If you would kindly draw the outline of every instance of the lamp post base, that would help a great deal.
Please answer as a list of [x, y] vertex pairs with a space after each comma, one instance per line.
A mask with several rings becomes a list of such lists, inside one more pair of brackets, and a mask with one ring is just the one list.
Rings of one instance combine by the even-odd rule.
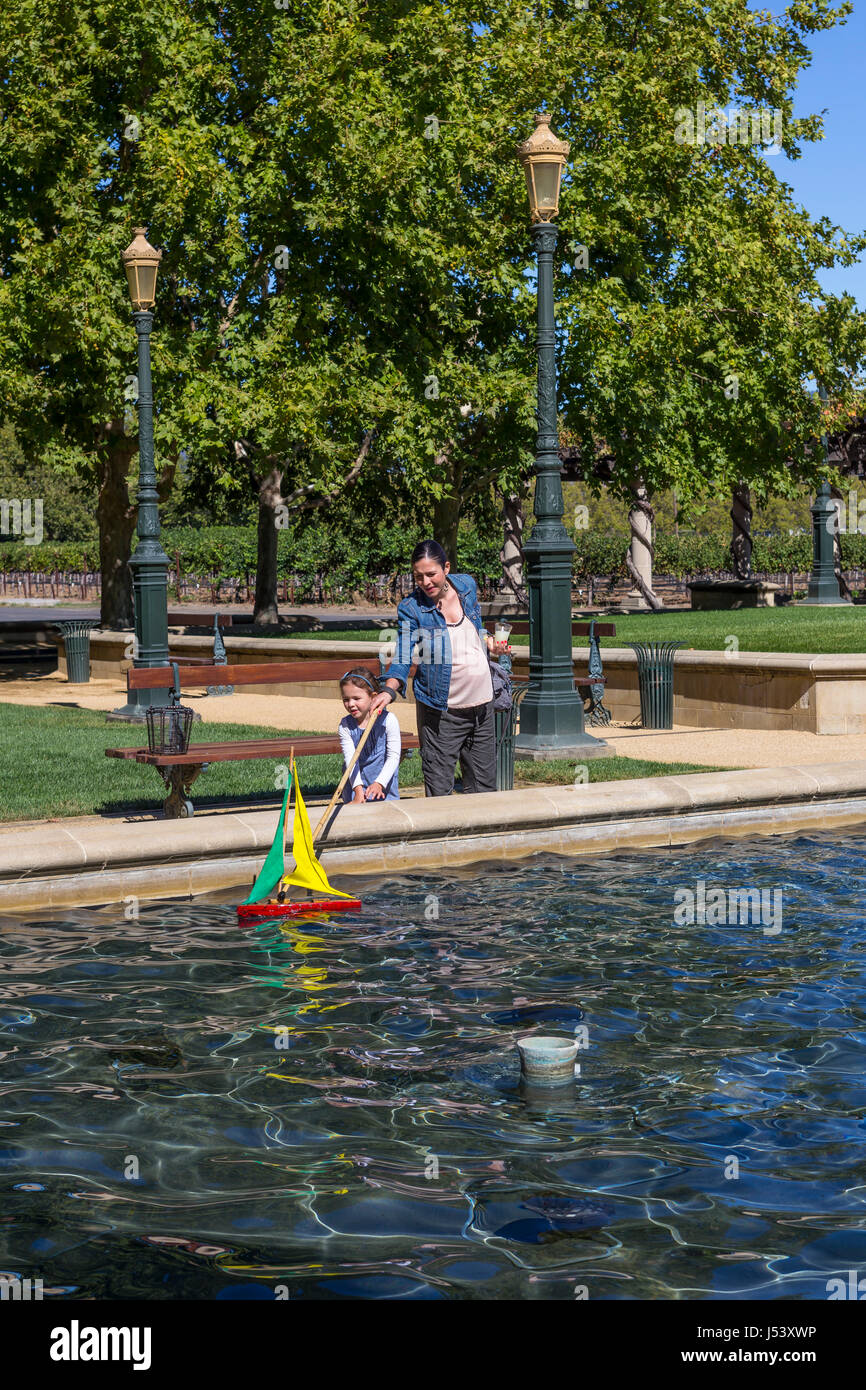
[[628, 593], [622, 601], [621, 607], [624, 611], [647, 612], [651, 611], [649, 604], [643, 595], [639, 590], [633, 590]]
[[128, 703], [120, 708], [106, 713], [105, 717], [107, 722], [120, 722], [134, 724], [146, 724], [146, 711], [139, 706]]
[[561, 744], [553, 744], [543, 741], [543, 736], [536, 736], [523, 742], [518, 738], [515, 742], [514, 756], [516, 760], [536, 763], [563, 760], [573, 760], [580, 762], [590, 759], [615, 756], [615, 748], [607, 742], [585, 735], [585, 741], [574, 740]]
[[843, 599], [839, 597], [823, 598], [808, 598], [797, 602], [792, 606], [851, 606], [851, 601], [847, 599]]
[[128, 691], [129, 698], [123, 706], [105, 714], [107, 721], [142, 724], [146, 723], [146, 713], [149, 708], [158, 708], [167, 707], [170, 702], [170, 692], [166, 689], [159, 688]]

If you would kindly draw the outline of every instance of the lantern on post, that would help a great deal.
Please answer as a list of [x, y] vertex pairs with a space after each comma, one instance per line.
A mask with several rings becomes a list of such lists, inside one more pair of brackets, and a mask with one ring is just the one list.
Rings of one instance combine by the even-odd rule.
[[564, 527], [556, 396], [556, 337], [552, 267], [558, 231], [552, 220], [558, 215], [562, 172], [571, 146], [551, 132], [548, 113], [537, 113], [533, 134], [516, 149], [525, 173], [538, 266], [537, 291], [537, 349], [538, 355], [536, 475], [533, 509], [536, 523], [524, 544], [529, 598], [530, 638], [529, 684], [520, 710], [520, 732], [515, 743], [515, 756], [535, 762], [566, 757], [587, 758], [612, 754], [612, 746], [585, 733], [583, 701], [573, 679], [571, 598], [573, 543]]
[[[169, 561], [161, 544], [156, 471], [155, 467], [150, 345], [158, 268], [163, 254], [148, 243], [145, 227], [135, 227], [133, 241], [120, 255], [127, 276], [138, 343], [137, 404], [138, 408], [139, 464], [137, 547], [129, 562], [133, 578], [135, 637], [132, 661], [135, 667], [160, 667], [168, 664], [167, 578]], [[167, 706], [167, 693], [164, 689], [132, 691], [127, 704], [109, 714], [106, 718], [128, 722], [145, 722], [148, 708]]]
[[135, 311], [149, 311], [155, 306], [157, 273], [163, 252], [151, 246], [147, 240], [145, 227], [135, 227], [134, 232], [134, 239], [128, 248], [120, 254], [128, 280], [131, 300]]
[[535, 129], [532, 135], [517, 148], [518, 157], [524, 169], [530, 204], [531, 222], [551, 222], [558, 214], [562, 173], [570, 148], [570, 143], [557, 138], [550, 129], [550, 117], [545, 111], [535, 114]]

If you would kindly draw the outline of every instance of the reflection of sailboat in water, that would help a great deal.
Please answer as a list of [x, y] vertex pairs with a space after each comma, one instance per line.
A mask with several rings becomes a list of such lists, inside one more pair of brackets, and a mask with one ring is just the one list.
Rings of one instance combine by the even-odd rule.
[[[295, 761], [292, 756], [289, 777], [279, 820], [271, 848], [246, 902], [237, 907], [240, 919], [287, 916], [339, 910], [360, 910], [360, 900], [333, 888], [315, 854], [313, 835], [298, 779]], [[286, 873], [285, 852], [289, 802], [293, 784], [295, 791], [292, 854], [295, 866], [291, 873]], [[322, 893], [330, 895], [328, 899], [290, 899], [287, 891], [290, 885], [305, 889], [315, 894]]]

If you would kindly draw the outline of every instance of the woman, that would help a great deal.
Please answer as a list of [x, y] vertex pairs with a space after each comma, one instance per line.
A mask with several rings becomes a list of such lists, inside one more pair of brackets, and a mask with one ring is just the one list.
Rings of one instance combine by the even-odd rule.
[[465, 793], [496, 791], [496, 749], [492, 683], [487, 653], [505, 649], [484, 633], [475, 580], [467, 574], [452, 574], [443, 546], [428, 539], [417, 546], [412, 555], [412, 572], [416, 587], [412, 595], [399, 604], [397, 649], [380, 694], [371, 702], [373, 711], [404, 695], [413, 658], [418, 663], [413, 685], [426, 796], [445, 796], [453, 792], [456, 763], [460, 759]]

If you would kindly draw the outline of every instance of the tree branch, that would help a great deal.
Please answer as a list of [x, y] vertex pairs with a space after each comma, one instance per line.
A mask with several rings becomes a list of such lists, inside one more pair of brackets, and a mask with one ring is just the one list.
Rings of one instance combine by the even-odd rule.
[[[376, 431], [376, 424], [366, 431], [358, 454], [348, 474], [340, 484], [329, 490], [325, 495], [312, 501], [301, 503], [298, 510], [310, 510], [327, 505], [356, 481], [369, 454]], [[315, 485], [308, 485], [304, 488], [298, 489], [290, 498], [284, 499], [286, 503], [298, 496], [309, 494], [315, 490]]]
[[255, 259], [252, 265], [243, 278], [231, 301], [227, 303], [224, 294], [220, 292], [218, 300], [218, 304], [223, 316], [219, 325], [218, 336], [223, 339], [239, 306], [242, 297], [247, 293], [251, 283], [266, 257], [266, 253], [262, 250]]

